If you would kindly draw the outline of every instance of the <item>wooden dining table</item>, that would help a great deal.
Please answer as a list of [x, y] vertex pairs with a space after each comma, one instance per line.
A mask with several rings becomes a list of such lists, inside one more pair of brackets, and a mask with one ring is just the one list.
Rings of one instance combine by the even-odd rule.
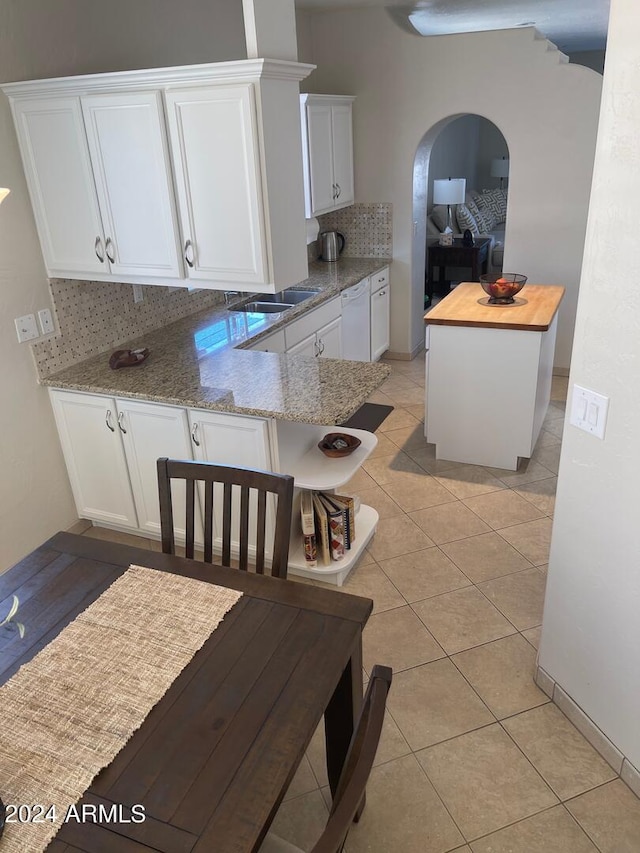
[[[362, 700], [362, 631], [373, 606], [369, 599], [291, 581], [262, 576], [61, 531], [0, 577], [0, 614], [9, 608], [13, 593], [20, 598], [19, 618], [27, 630], [23, 639], [16, 635], [0, 640], [0, 684], [5, 682], [133, 564], [187, 576], [244, 592], [242, 596], [111, 763], [96, 776], [79, 804], [122, 806], [122, 823], [66, 822], [46, 849], [51, 853], [141, 853], [148, 850], [169, 853], [247, 853], [258, 850], [313, 735], [324, 714], [328, 777], [334, 792]], [[145, 822], [127, 822], [132, 805], [144, 805]]]

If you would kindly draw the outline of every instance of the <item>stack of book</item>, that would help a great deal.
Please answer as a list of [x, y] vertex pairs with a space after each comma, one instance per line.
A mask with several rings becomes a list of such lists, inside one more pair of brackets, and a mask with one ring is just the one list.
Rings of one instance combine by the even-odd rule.
[[308, 567], [316, 566], [319, 561], [325, 565], [343, 558], [346, 551], [350, 549], [355, 537], [355, 517], [359, 508], [359, 499], [355, 496], [303, 490], [301, 494], [301, 520], [304, 543], [305, 562]]

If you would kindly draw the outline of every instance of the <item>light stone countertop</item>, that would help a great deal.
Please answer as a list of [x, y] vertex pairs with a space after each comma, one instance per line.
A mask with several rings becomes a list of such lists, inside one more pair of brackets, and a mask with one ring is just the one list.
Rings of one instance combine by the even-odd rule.
[[[251, 345], [389, 264], [389, 259], [345, 259], [333, 264], [311, 263], [309, 278], [295, 286], [302, 290], [307, 287], [322, 288], [317, 295], [280, 314], [256, 315], [230, 311], [224, 306], [200, 312], [123, 344], [119, 348], [149, 348], [149, 358], [139, 366], [112, 371], [108, 365], [110, 351], [91, 357], [42, 380], [42, 384], [56, 388], [145, 400], [173, 405], [325, 425], [340, 424], [349, 418], [391, 373], [388, 365], [250, 351], [241, 347]], [[244, 294], [239, 302], [248, 301]]]

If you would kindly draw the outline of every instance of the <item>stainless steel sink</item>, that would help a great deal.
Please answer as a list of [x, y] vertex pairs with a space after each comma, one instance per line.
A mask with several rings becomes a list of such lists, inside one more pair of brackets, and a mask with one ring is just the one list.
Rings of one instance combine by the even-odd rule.
[[274, 302], [261, 300], [262, 301], [254, 301], [241, 305], [230, 307], [228, 310], [247, 313], [259, 313], [263, 314], [270, 313], [280, 313], [295, 306], [291, 303]]
[[274, 298], [282, 302], [296, 305], [317, 295], [321, 290], [304, 290], [286, 289], [278, 294], [274, 294]]
[[320, 290], [298, 290], [290, 288], [275, 294], [265, 294], [261, 295], [259, 300], [255, 300], [247, 303], [229, 308], [229, 310], [247, 313], [279, 313], [291, 308], [316, 295]]

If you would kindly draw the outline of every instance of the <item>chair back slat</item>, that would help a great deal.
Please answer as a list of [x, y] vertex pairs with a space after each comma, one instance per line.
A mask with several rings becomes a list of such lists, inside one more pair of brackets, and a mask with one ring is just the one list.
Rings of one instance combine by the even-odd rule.
[[214, 486], [213, 482], [206, 481], [204, 485], [205, 506], [204, 515], [204, 560], [207, 562], [213, 562], [213, 524], [214, 502]]
[[185, 549], [185, 553], [188, 558], [193, 558], [195, 547], [195, 493], [194, 482], [188, 479], [186, 483], [185, 506], [186, 532]]
[[249, 562], [248, 557], [249, 531], [249, 486], [243, 485], [240, 490], [241, 495], [240, 508], [240, 520], [239, 539], [240, 543], [239, 564], [241, 569], [247, 571]]
[[[171, 480], [184, 480], [186, 488], [186, 522], [185, 549], [187, 556], [193, 558], [195, 553], [196, 483], [202, 482], [204, 497], [204, 559], [208, 562], [220, 560], [223, 565], [231, 566], [232, 552], [237, 548], [240, 569], [248, 570], [253, 560], [255, 572], [265, 573], [267, 548], [268, 494], [276, 505], [273, 541], [271, 556], [271, 575], [286, 579], [293, 499], [293, 477], [264, 471], [207, 463], [162, 458], [157, 461], [161, 524], [162, 548], [164, 553], [175, 553], [175, 537], [171, 485]], [[218, 503], [220, 499], [216, 484], [222, 484], [222, 506]], [[240, 489], [239, 499], [233, 492], [234, 485]], [[221, 556], [213, 552], [221, 543]]]
[[174, 527], [173, 516], [173, 508], [171, 496], [171, 481], [167, 472], [168, 459], [159, 459], [157, 464], [158, 466], [158, 476], [161, 528], [161, 534], [162, 552], [171, 554], [175, 553]]
[[263, 490], [258, 491], [257, 507], [256, 530], [256, 572], [263, 575], [265, 566], [264, 560], [266, 529], [266, 492]]
[[224, 483], [223, 504], [222, 527], [222, 564], [226, 566], [231, 566], [231, 543], [232, 521], [232, 507], [233, 487], [232, 483]]

